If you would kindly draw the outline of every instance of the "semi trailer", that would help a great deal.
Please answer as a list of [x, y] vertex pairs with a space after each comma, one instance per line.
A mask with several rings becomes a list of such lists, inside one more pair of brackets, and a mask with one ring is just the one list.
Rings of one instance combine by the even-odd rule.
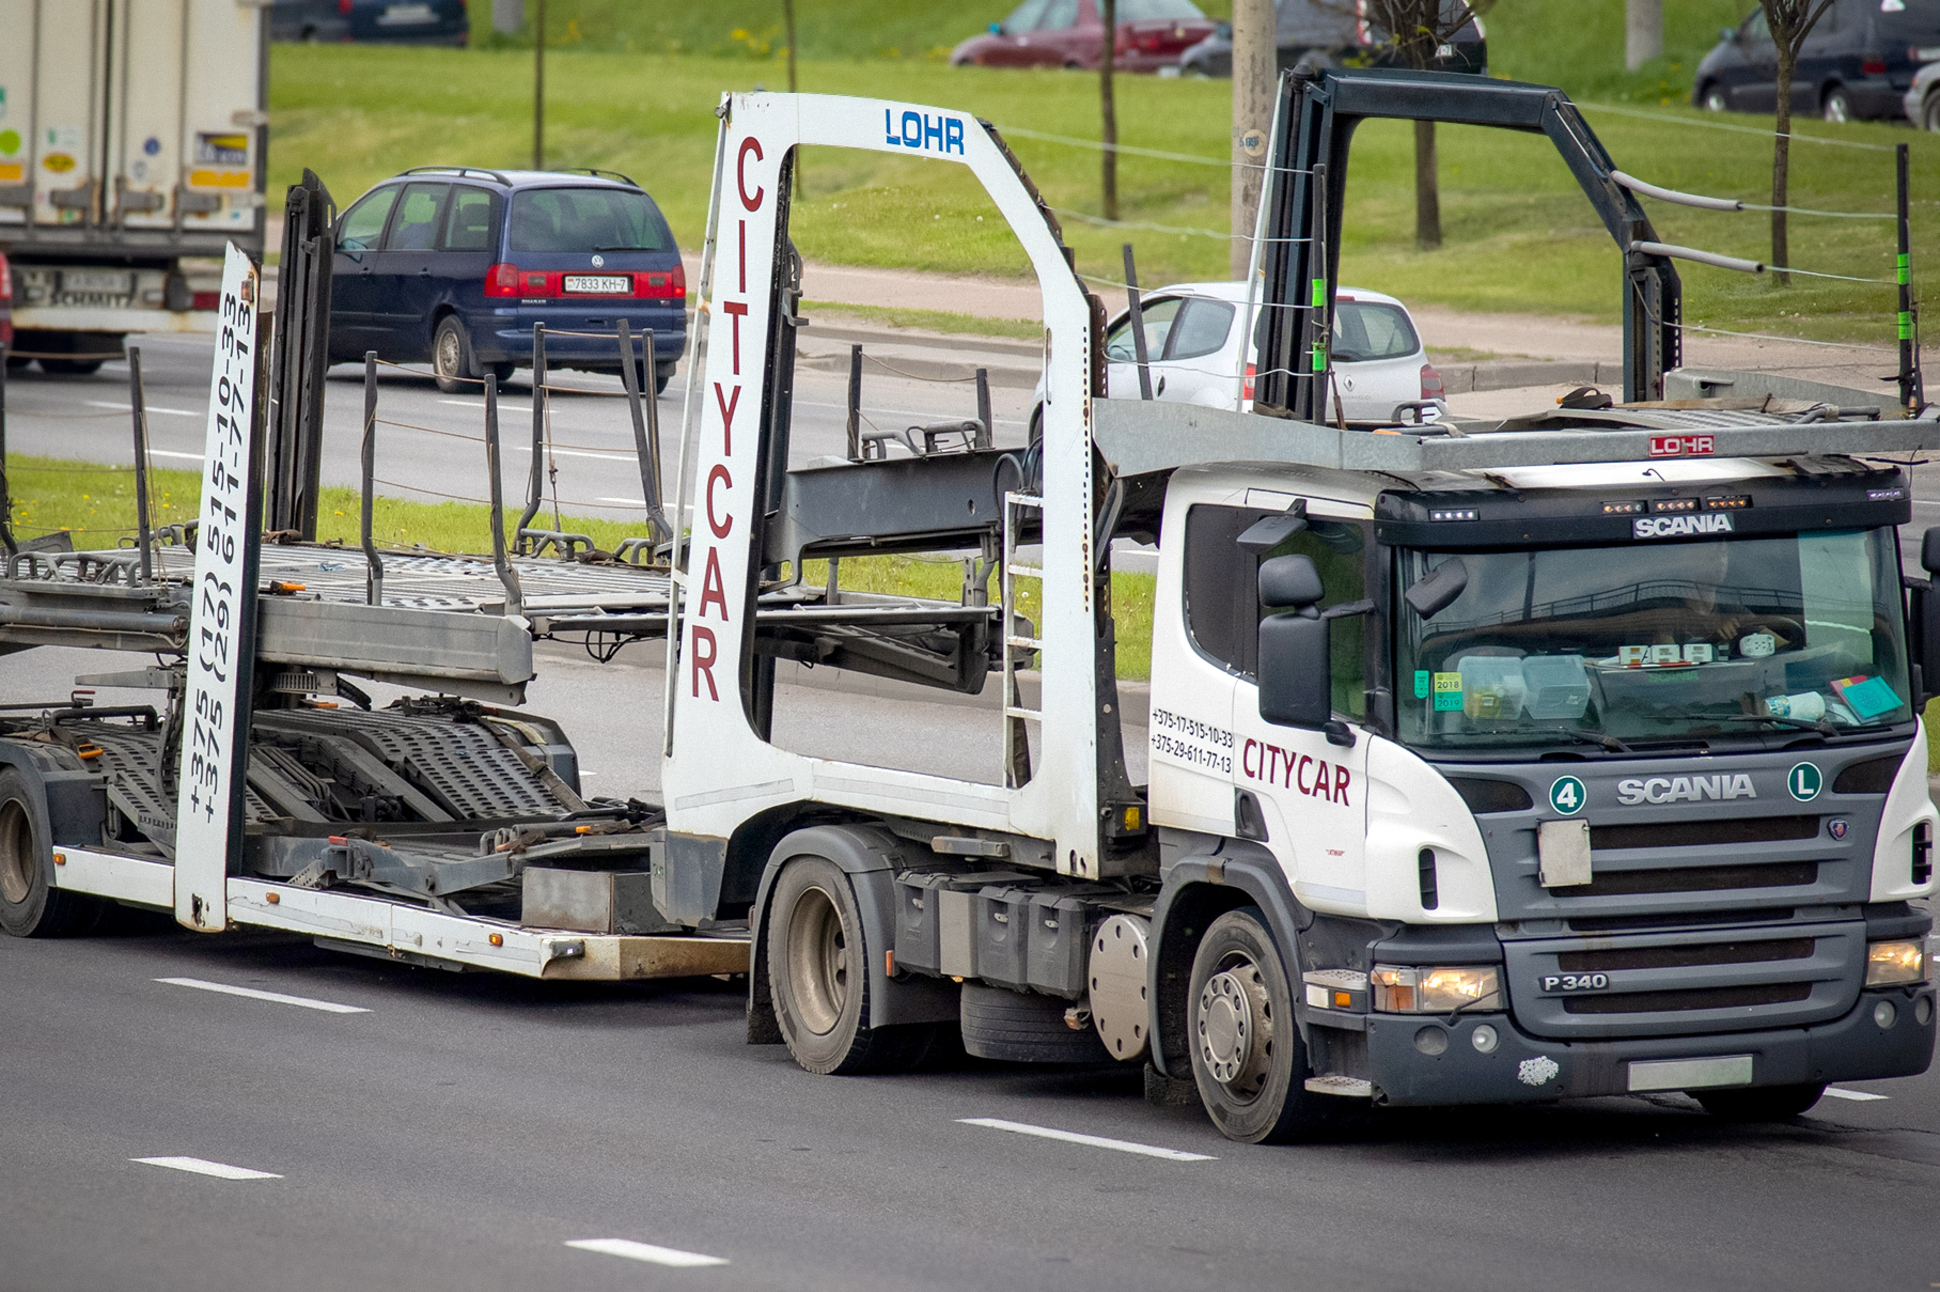
[[0, 248], [12, 267], [16, 363], [39, 362], [49, 373], [87, 373], [119, 354], [122, 339], [130, 332], [213, 332], [223, 249], [232, 242], [260, 258], [264, 247], [267, 126], [267, 48], [263, 4], [230, 0], [0, 0], [0, 205]]
[[[1935, 1041], [1926, 948], [1934, 824], [1921, 713], [1940, 664], [1933, 588], [1900, 572], [1911, 455], [1940, 445], [1940, 421], [1889, 398], [1770, 375], [1679, 367], [1678, 276], [1609, 156], [1560, 90], [1431, 74], [1332, 70], [1283, 80], [1254, 262], [1263, 356], [1249, 413], [1103, 397], [1103, 306], [1075, 273], [1057, 223], [991, 125], [956, 111], [862, 99], [756, 93], [724, 96], [674, 506], [681, 535], [644, 564], [388, 553], [257, 543], [256, 459], [214, 425], [202, 525], [184, 546], [12, 558], [0, 595], [4, 642], [159, 652], [154, 709], [20, 711], [0, 739], [0, 915], [16, 934], [81, 924], [102, 898], [173, 910], [188, 928], [273, 927], [412, 962], [574, 978], [745, 972], [749, 1042], [782, 1044], [813, 1074], [902, 1070], [948, 1043], [995, 1060], [1142, 1064], [1153, 1099], [1197, 1098], [1225, 1136], [1254, 1143], [1311, 1136], [1349, 1110], [1685, 1091], [1723, 1117], [1790, 1117], [1834, 1082], [1923, 1072]], [[1421, 427], [1328, 424], [1328, 343], [1348, 146], [1364, 118], [1457, 120], [1548, 135], [1621, 249], [1626, 332], [1625, 398]], [[793, 160], [802, 145], [859, 148], [968, 168], [1017, 237], [1043, 291], [1046, 361], [1041, 439], [997, 447], [985, 427], [788, 467], [801, 271], [788, 226]], [[981, 695], [1002, 755], [954, 776], [804, 754], [776, 741], [777, 669], [785, 661]], [[583, 797], [567, 733], [519, 704], [537, 640], [655, 641], [665, 663], [660, 709], [662, 804]], [[1114, 538], [1158, 544], [1146, 775], [1127, 757], [1109, 578]], [[863, 595], [805, 581], [804, 563], [894, 552], [952, 553], [965, 571], [956, 601]], [[177, 832], [205, 787], [231, 815], [227, 831]], [[427, 692], [376, 708], [360, 677]], [[488, 468], [496, 488], [496, 381], [486, 377]], [[218, 638], [253, 666], [223, 679]], [[1940, 529], [1918, 545], [1927, 573], [1940, 569]]]

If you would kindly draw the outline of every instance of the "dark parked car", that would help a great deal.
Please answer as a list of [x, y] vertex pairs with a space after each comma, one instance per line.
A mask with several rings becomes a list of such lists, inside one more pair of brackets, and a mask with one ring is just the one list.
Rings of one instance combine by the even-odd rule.
[[341, 41], [467, 45], [470, 26], [466, 0], [271, 0], [269, 8], [269, 31], [271, 40], [316, 42]]
[[654, 332], [659, 391], [685, 349], [685, 276], [675, 241], [654, 201], [632, 179], [609, 172], [504, 172], [461, 167], [419, 167], [378, 184], [341, 215], [336, 227], [330, 348], [332, 362], [355, 361], [371, 350], [393, 362], [431, 362], [440, 390], [478, 390], [473, 381], [492, 369], [502, 381], [532, 360], [533, 324], [546, 323], [548, 366], [619, 373], [616, 325], [624, 317], [634, 333]]
[[[1387, 61], [1380, 50], [1387, 38], [1383, 32], [1363, 25], [1356, 0], [1278, 0], [1276, 7], [1277, 66], [1283, 71], [1297, 66], [1330, 67], [1364, 55], [1377, 66]], [[1438, 52], [1434, 70], [1487, 74], [1487, 52], [1485, 32], [1480, 19], [1471, 18]], [[1208, 38], [1185, 51], [1180, 61], [1182, 74], [1222, 78], [1232, 75], [1231, 24], [1222, 21]], [[1446, 0], [1449, 20], [1459, 13], [1455, 0]]]
[[[1905, 111], [1904, 98], [1919, 65], [1940, 56], [1940, 0], [1834, 0], [1802, 45], [1792, 87], [1792, 111], [1819, 114], [1829, 121], [1901, 117]], [[1769, 113], [1776, 108], [1776, 51], [1762, 8], [1755, 8], [1739, 27], [1723, 31], [1720, 42], [1699, 64], [1694, 81], [1693, 104], [1712, 110]]]
[[[1903, 98], [1904, 111], [1907, 118], [1921, 129], [1931, 132], [1940, 132], [1940, 61], [1926, 63], [1920, 67]], [[1940, 60], [1940, 47], [1918, 50], [1923, 55]]]
[[[1025, 0], [1003, 22], [994, 24], [988, 33], [961, 42], [951, 54], [951, 64], [1011, 67], [1043, 66], [1096, 69], [1102, 61], [1103, 21], [1096, 0]], [[1181, 52], [1210, 35], [1214, 24], [1189, 0], [1117, 0], [1114, 67], [1132, 71], [1152, 71], [1177, 64]]]

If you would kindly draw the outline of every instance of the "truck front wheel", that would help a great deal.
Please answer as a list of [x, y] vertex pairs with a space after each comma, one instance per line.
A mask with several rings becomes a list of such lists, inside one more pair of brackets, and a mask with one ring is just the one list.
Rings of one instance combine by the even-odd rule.
[[103, 907], [97, 899], [56, 889], [50, 882], [51, 857], [35, 826], [35, 815], [28, 785], [17, 769], [0, 770], [0, 929], [19, 937], [61, 936], [88, 932], [98, 921]]
[[1192, 1021], [1189, 1042], [1191, 1064], [1200, 1097], [1212, 1121], [1226, 1138], [1250, 1143], [1283, 1143], [1310, 1137], [1329, 1119], [1318, 1101], [1332, 1098], [1305, 1090], [1306, 1054], [1295, 1019], [1290, 986], [1275, 943], [1259, 908], [1245, 907], [1224, 913], [1209, 926], [1194, 957], [1191, 980]]
[[936, 1033], [930, 1025], [868, 1028], [870, 956], [860, 912], [846, 875], [834, 863], [822, 857], [804, 856], [790, 861], [775, 883], [769, 915], [767, 961], [776, 1019], [791, 1054], [802, 1068], [821, 1075], [845, 1075], [906, 1069], [923, 1060]]

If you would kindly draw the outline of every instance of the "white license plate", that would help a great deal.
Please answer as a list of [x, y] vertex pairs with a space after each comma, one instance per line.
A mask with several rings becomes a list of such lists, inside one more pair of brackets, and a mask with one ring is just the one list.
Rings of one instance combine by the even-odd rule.
[[1749, 1085], [1754, 1077], [1754, 1055], [1741, 1055], [1630, 1062], [1628, 1066], [1628, 1091], [1635, 1093], [1654, 1091]]
[[564, 278], [564, 290], [569, 293], [582, 294], [629, 295], [633, 289], [632, 277], [625, 275], [569, 275]]
[[429, 3], [403, 3], [388, 5], [379, 20], [380, 25], [404, 25], [436, 22], [436, 15]]
[[62, 291], [116, 295], [128, 295], [132, 290], [130, 276], [127, 272], [70, 270], [62, 272], [61, 285]]

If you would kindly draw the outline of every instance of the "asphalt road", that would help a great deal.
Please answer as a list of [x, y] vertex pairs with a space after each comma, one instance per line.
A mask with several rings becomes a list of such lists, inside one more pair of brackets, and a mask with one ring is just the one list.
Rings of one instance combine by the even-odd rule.
[[[898, 1078], [820, 1079], [798, 1070], [781, 1047], [745, 1046], [739, 984], [558, 985], [399, 967], [272, 935], [194, 936], [161, 919], [130, 918], [115, 933], [82, 940], [0, 942], [0, 1290], [340, 1288], [996, 1288], [1636, 1289], [1919, 1288], [1940, 1284], [1940, 1238], [1925, 1208], [1940, 1180], [1940, 1074], [1848, 1087], [1791, 1125], [1746, 1128], [1717, 1123], [1680, 1096], [1597, 1100], [1515, 1110], [1385, 1112], [1330, 1145], [1256, 1149], [1222, 1141], [1197, 1109], [1147, 1106], [1136, 1069], [1045, 1069], [968, 1061]], [[821, 687], [789, 687], [779, 708], [783, 743], [866, 761], [904, 761], [973, 776], [995, 768], [990, 711], [962, 703], [910, 708]], [[650, 654], [604, 670], [547, 650], [530, 703], [563, 719], [583, 750], [592, 794], [651, 791], [659, 692]], [[125, 658], [42, 650], [5, 659], [0, 702], [63, 694], [77, 670], [128, 667]], [[107, 375], [92, 382], [15, 383], [12, 402], [68, 413], [116, 385]], [[33, 452], [78, 443], [87, 419], [33, 421], [15, 414], [13, 444]], [[405, 379], [385, 386], [411, 421], [438, 399]], [[356, 385], [332, 383], [333, 419], [359, 407]], [[177, 388], [192, 391], [192, 349], [184, 345]], [[1923, 506], [1940, 524], [1940, 491], [1922, 482]], [[350, 457], [333, 447], [325, 477], [338, 480]], [[168, 440], [157, 443], [194, 450], [199, 424]], [[1073, 1143], [1029, 1130], [1115, 1140]]]

